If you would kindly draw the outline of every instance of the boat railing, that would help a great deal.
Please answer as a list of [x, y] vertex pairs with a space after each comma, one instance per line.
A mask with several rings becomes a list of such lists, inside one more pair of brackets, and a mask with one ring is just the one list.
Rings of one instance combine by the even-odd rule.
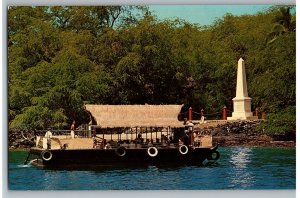
[[47, 136], [46, 133], [49, 132], [52, 134], [49, 136], [72, 136], [74, 134], [75, 137], [81, 138], [92, 137], [92, 131], [90, 130], [37, 130], [35, 133], [36, 135], [41, 136]]
[[101, 147], [97, 147], [99, 148], [106, 149], [115, 149], [121, 146], [122, 146], [128, 149], [142, 149], [151, 147], [164, 148], [177, 148], [181, 145], [177, 143], [162, 144], [162, 143], [147, 144], [149, 143], [136, 143], [138, 144], [130, 143], [118, 142], [115, 144], [109, 144], [109, 143]]
[[61, 140], [64, 139], [84, 138], [92, 138], [91, 131], [87, 130], [37, 130], [36, 132], [35, 130], [36, 140], [36, 147], [40, 147], [46, 149], [51, 148], [51, 142], [56, 142], [61, 148], [65, 148], [65, 145], [61, 143]]
[[[96, 130], [80, 130], [40, 130], [36, 132], [37, 138], [37, 146], [39, 145], [44, 148], [48, 148], [48, 145], [51, 141], [60, 143], [63, 139], [93, 138], [93, 143], [92, 147], [95, 148], [105, 149], [106, 148], [116, 148], [121, 145], [122, 145], [128, 148], [146, 148], [152, 145], [153, 146], [162, 148], [173, 147], [180, 147], [180, 141], [175, 141], [170, 139], [169, 137], [175, 135], [170, 133], [172, 132], [152, 131], [152, 130], [145, 133], [141, 133], [136, 129], [135, 133], [129, 135], [124, 132], [127, 130], [119, 131], [108, 131], [107, 128], [104, 132], [100, 131], [96, 133]], [[201, 147], [203, 142], [195, 139], [193, 142], [190, 142], [191, 146], [196, 147]], [[63, 143], [60, 147], [64, 148]], [[205, 141], [211, 141], [209, 138]], [[160, 133], [161, 137], [157, 134]]]

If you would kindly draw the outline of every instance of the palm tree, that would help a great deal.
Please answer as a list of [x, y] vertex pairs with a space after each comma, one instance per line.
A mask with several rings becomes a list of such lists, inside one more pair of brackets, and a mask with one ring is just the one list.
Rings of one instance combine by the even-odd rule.
[[292, 15], [291, 13], [291, 9], [295, 8], [290, 6], [286, 6], [284, 7], [280, 7], [280, 8], [277, 12], [274, 18], [275, 25], [273, 26], [272, 30], [268, 35], [267, 39], [266, 40], [268, 44], [269, 44], [275, 41], [278, 37], [279, 36], [285, 34], [285, 33], [294, 32], [296, 31], [296, 20], [295, 15]]

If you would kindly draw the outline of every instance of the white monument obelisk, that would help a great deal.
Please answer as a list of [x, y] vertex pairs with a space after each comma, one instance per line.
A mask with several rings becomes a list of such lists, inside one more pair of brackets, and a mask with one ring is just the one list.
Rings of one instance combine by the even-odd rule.
[[233, 107], [234, 110], [231, 117], [226, 118], [229, 120], [249, 120], [258, 119], [257, 116], [253, 116], [253, 114], [251, 111], [251, 99], [252, 98], [248, 97], [247, 84], [246, 78], [245, 65], [244, 61], [241, 57], [238, 62], [237, 78], [236, 91], [236, 97], [232, 99], [233, 101]]

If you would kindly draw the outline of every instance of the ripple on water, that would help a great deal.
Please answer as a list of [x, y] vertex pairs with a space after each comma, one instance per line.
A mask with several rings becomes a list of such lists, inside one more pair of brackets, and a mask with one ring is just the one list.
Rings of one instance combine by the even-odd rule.
[[45, 170], [36, 168], [30, 165], [23, 165], [24, 159], [27, 153], [14, 153], [10, 155], [9, 168], [9, 188], [13, 190], [107, 190], [142, 190], [146, 189], [157, 190], [165, 189], [178, 190], [188, 189], [193, 190], [232, 189], [295, 189], [296, 178], [295, 153], [295, 149], [267, 148], [245, 148], [235, 147], [233, 148], [220, 148], [221, 157], [217, 163], [206, 162], [204, 165], [194, 166], [164, 167], [151, 166], [130, 168], [128, 167], [108, 168], [100, 170]]

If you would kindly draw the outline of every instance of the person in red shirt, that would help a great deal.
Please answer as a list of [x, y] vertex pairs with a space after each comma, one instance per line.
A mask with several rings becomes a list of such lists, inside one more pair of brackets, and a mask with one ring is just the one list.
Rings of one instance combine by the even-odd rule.
[[74, 120], [71, 126], [70, 130], [75, 130], [75, 120]]

